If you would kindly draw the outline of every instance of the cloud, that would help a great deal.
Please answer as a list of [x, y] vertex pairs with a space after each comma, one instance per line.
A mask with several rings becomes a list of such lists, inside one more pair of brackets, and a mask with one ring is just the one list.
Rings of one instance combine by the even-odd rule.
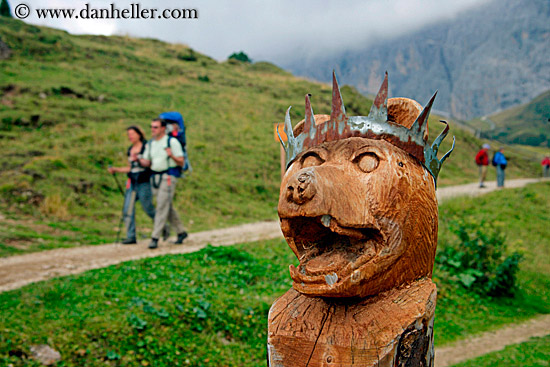
[[[138, 3], [143, 8], [174, 9], [197, 9], [199, 19], [143, 19], [139, 20], [121, 19], [95, 20], [87, 19], [68, 19], [44, 20], [31, 13], [28, 22], [64, 29], [76, 34], [117, 34], [161, 39], [170, 42], [186, 44], [221, 61], [234, 51], [244, 51], [254, 60], [262, 59], [277, 62], [291, 58], [297, 58], [363, 48], [370, 43], [416, 30], [428, 24], [451, 19], [463, 11], [478, 6], [491, 0], [350, 0], [345, 2], [310, 0], [295, 1], [225, 0], [191, 1], [170, 0], [164, 1], [142, 0]], [[86, 3], [95, 8], [109, 8], [112, 4], [119, 9], [127, 8], [138, 2], [130, 0], [87, 0], [25, 0], [32, 9], [43, 8], [84, 8]], [[12, 9], [20, 0], [9, 0]]]

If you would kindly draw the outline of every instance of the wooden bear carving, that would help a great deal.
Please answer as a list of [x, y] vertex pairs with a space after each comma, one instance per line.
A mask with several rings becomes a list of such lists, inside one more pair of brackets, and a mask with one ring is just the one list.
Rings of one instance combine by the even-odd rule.
[[437, 289], [431, 279], [437, 240], [438, 212], [435, 191], [435, 181], [441, 165], [450, 152], [437, 161], [437, 147], [447, 133], [448, 126], [431, 148], [427, 144], [427, 121], [433, 100], [423, 109], [415, 101], [404, 98], [387, 99], [387, 75], [368, 117], [347, 117], [336, 79], [333, 75], [333, 103], [331, 115], [314, 115], [306, 95], [306, 118], [292, 130], [288, 113], [285, 129], [290, 140], [286, 145], [288, 168], [282, 181], [278, 209], [282, 231], [290, 247], [300, 261], [298, 267], [290, 266], [293, 287], [272, 305], [268, 320], [268, 363], [270, 367], [331, 366], [433, 366], [433, 324]]

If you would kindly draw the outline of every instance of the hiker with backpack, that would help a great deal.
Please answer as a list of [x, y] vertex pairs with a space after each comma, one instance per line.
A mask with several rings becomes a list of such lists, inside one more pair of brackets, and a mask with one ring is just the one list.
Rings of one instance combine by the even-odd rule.
[[549, 178], [550, 176], [550, 157], [548, 156], [546, 156], [541, 162], [541, 164], [543, 172], [543, 178]]
[[[162, 121], [163, 119], [167, 124], [167, 134], [177, 139], [180, 143], [183, 151], [184, 157], [184, 163], [183, 167], [179, 167], [179, 172], [175, 172], [177, 177], [184, 176], [184, 173], [190, 174], [192, 171], [192, 169], [187, 152], [186, 135], [186, 131], [184, 121], [182, 115], [178, 112], [173, 111], [171, 112], [165, 112], [160, 114], [158, 118]], [[167, 143], [170, 144], [170, 139]]]
[[188, 235], [173, 205], [173, 200], [175, 193], [176, 184], [178, 177], [181, 177], [182, 168], [185, 164], [183, 149], [178, 139], [170, 136], [166, 133], [168, 121], [158, 118], [153, 120], [151, 124], [152, 138], [146, 145], [145, 151], [139, 158], [140, 163], [146, 167], [150, 167], [151, 171], [151, 182], [153, 194], [157, 199], [157, 204], [153, 230], [149, 247], [151, 249], [157, 248], [159, 239], [167, 222], [176, 230], [177, 235], [177, 239], [173, 244], [182, 244], [184, 240]]
[[133, 125], [127, 128], [127, 132], [128, 138], [132, 145], [127, 149], [128, 165], [124, 167], [109, 167], [108, 170], [111, 174], [120, 173], [127, 173], [128, 179], [124, 195], [123, 214], [123, 218], [126, 228], [127, 237], [121, 244], [128, 245], [137, 244], [135, 216], [135, 205], [136, 201], [140, 201], [142, 208], [149, 217], [154, 220], [155, 214], [155, 210], [152, 200], [152, 194], [150, 182], [150, 170], [139, 163], [138, 156], [144, 152], [147, 141], [143, 133], [139, 127]]
[[477, 154], [475, 158], [475, 161], [479, 168], [479, 172], [480, 182], [479, 187], [481, 188], [485, 188], [484, 182], [486, 178], [487, 170], [489, 164], [489, 160], [488, 151], [491, 147], [487, 144], [483, 144], [482, 148]]
[[497, 175], [497, 187], [504, 187], [505, 173], [504, 169], [505, 170], [507, 165], [507, 161], [503, 153], [503, 148], [501, 147], [495, 154], [493, 157], [492, 161], [492, 165], [496, 167]]

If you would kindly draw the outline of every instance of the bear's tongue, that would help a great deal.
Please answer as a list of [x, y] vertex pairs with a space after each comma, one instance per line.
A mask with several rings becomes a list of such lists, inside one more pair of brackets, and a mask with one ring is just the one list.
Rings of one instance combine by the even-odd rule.
[[349, 262], [354, 260], [354, 254], [336, 250], [323, 253], [311, 259], [304, 264], [305, 271], [309, 275], [321, 275], [336, 272], [340, 269], [344, 268]]

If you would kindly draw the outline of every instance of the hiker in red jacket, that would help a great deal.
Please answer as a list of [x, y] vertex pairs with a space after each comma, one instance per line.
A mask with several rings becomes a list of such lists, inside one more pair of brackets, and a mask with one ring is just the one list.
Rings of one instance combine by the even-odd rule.
[[477, 154], [475, 158], [475, 161], [479, 168], [480, 183], [479, 187], [481, 188], [485, 188], [484, 182], [486, 177], [487, 172], [487, 168], [489, 164], [489, 158], [488, 151], [491, 147], [487, 144], [483, 144], [482, 148]]
[[550, 177], [550, 157], [548, 156], [546, 156], [542, 161], [541, 163], [543, 171], [543, 177], [546, 178]]

